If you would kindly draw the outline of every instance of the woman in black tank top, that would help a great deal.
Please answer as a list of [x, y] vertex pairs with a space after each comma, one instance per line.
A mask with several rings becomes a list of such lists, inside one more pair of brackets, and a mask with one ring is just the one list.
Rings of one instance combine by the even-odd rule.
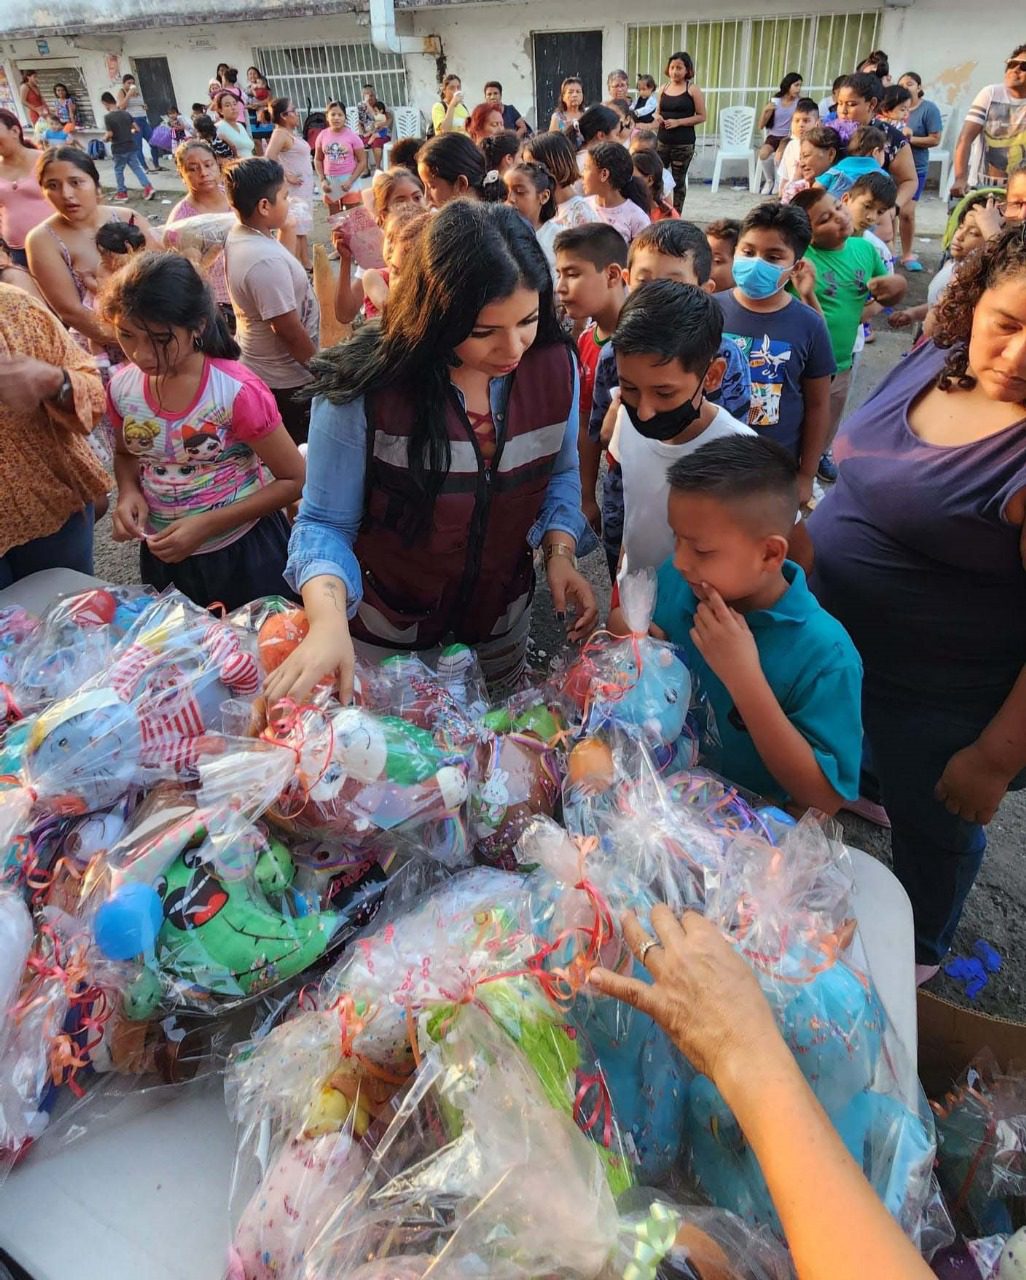
[[678, 212], [682, 210], [686, 195], [686, 175], [694, 154], [696, 135], [694, 127], [707, 119], [703, 95], [694, 82], [694, 64], [689, 54], [681, 51], [672, 54], [667, 64], [666, 73], [669, 79], [659, 92], [658, 109], [653, 121], [658, 125], [658, 152], [664, 165], [670, 169], [674, 180], [674, 205]]

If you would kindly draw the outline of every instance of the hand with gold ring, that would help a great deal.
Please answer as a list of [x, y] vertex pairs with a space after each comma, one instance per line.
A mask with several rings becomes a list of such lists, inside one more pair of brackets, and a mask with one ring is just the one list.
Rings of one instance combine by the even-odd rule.
[[652, 1017], [698, 1070], [715, 1079], [728, 1062], [749, 1054], [767, 1037], [780, 1039], [774, 1019], [753, 972], [716, 927], [694, 912], [687, 912], [680, 921], [666, 905], [657, 905], [650, 915], [655, 936], [648, 936], [632, 912], [623, 917], [623, 934], [634, 955], [655, 980], [650, 984], [599, 968], [592, 970], [589, 980], [593, 988], [635, 1006]]

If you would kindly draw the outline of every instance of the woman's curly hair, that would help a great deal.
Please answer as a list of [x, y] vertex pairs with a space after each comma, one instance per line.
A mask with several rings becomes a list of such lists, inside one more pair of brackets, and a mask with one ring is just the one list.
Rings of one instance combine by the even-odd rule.
[[936, 307], [933, 340], [940, 349], [951, 349], [937, 383], [939, 390], [970, 389], [976, 385], [976, 379], [968, 370], [968, 348], [976, 308], [984, 291], [994, 287], [1009, 277], [1026, 276], [1026, 224], [1007, 229], [999, 236], [971, 254], [959, 265]]

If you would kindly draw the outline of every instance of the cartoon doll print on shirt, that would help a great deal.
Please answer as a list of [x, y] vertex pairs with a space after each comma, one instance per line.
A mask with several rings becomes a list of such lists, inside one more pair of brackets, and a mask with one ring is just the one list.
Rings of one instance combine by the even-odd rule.
[[222, 455], [225, 448], [215, 423], [205, 422], [198, 427], [183, 425], [181, 432], [182, 448], [191, 461], [200, 463], [211, 462]]

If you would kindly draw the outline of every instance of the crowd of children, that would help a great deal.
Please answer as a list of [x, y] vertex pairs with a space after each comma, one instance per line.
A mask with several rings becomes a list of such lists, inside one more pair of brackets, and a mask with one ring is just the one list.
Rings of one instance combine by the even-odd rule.
[[[107, 393], [117, 492], [112, 511], [114, 538], [139, 541], [142, 580], [230, 607], [262, 594], [285, 592], [290, 526], [304, 483], [308, 435], [311, 467], [322, 474], [330, 446], [311, 429], [311, 396], [332, 386], [336, 405], [350, 403], [329, 370], [351, 363], [345, 346], [319, 356], [319, 304], [310, 280], [311, 198], [317, 178], [339, 266], [333, 320], [383, 337], [360, 339], [369, 360], [406, 369], [413, 348], [442, 352], [456, 389], [438, 450], [439, 420], [415, 419], [405, 443], [412, 487], [433, 511], [464, 429], [472, 434], [473, 468], [501, 465], [506, 415], [521, 428], [538, 406], [523, 405], [509, 382], [540, 327], [549, 335], [536, 370], [566, 372], [553, 350], [574, 342], [573, 385], [553, 394], [567, 438], [540, 466], [557, 470], [559, 501], [546, 497], [540, 519], [550, 583], [590, 617], [591, 596], [567, 561], [601, 537], [614, 590], [609, 627], [624, 627], [615, 584], [627, 572], [657, 573], [656, 627], [682, 649], [703, 696], [715, 768], [774, 801], [831, 811], [860, 797], [860, 658], [844, 630], [819, 606], [804, 577], [813, 555], [805, 524], [817, 484], [838, 480], [832, 449], [870, 317], [886, 308], [892, 328], [919, 326], [928, 342], [960, 276], [1008, 227], [1026, 221], [1026, 168], [958, 203], [945, 240], [945, 260], [923, 306], [900, 310], [909, 271], [921, 269], [905, 234], [924, 171], [908, 139], [933, 135], [916, 74], [886, 89], [872, 73], [839, 77], [824, 103], [803, 96], [801, 77], [790, 73], [763, 113], [762, 179], [769, 192], [739, 221], [721, 217], [702, 230], [682, 216], [696, 118], [705, 111], [688, 55], [674, 54], [662, 89], [643, 75], [636, 98], [586, 106], [578, 82], [566, 81], [549, 131], [534, 134], [492, 81], [481, 110], [467, 111], [458, 79], [447, 77], [431, 138], [391, 141], [386, 110], [368, 85], [358, 131], [349, 128], [345, 104], [332, 101], [312, 146], [301, 136], [293, 103], [275, 98], [255, 67], [246, 93], [220, 68], [208, 108], [198, 103], [191, 128], [175, 114], [165, 122], [188, 193], [169, 221], [233, 218], [219, 255], [198, 265], [160, 247], [146, 221], [103, 209], [95, 166], [70, 145], [41, 155], [35, 175], [54, 215], [29, 234], [25, 282], [113, 366]], [[119, 202], [127, 167], [151, 197], [131, 106], [104, 95]], [[315, 543], [349, 550], [312, 557], [322, 581], [340, 581], [343, 617], [357, 606], [359, 587], [330, 566], [351, 561], [357, 533], [388, 517], [369, 509]], [[377, 611], [398, 646], [421, 625], [381, 592]], [[258, 155], [241, 117], [248, 103], [274, 123], [268, 156]], [[307, 490], [304, 533], [334, 517], [313, 515]], [[378, 402], [372, 371], [362, 375], [368, 405]], [[478, 286], [483, 254], [499, 274]], [[18, 261], [8, 261], [2, 279], [18, 286]], [[3, 155], [14, 169], [21, 151], [13, 139]], [[325, 643], [307, 666], [340, 650]], [[449, 225], [477, 238], [461, 247]], [[483, 212], [506, 204], [498, 222]], [[364, 435], [382, 424], [362, 417]]]

